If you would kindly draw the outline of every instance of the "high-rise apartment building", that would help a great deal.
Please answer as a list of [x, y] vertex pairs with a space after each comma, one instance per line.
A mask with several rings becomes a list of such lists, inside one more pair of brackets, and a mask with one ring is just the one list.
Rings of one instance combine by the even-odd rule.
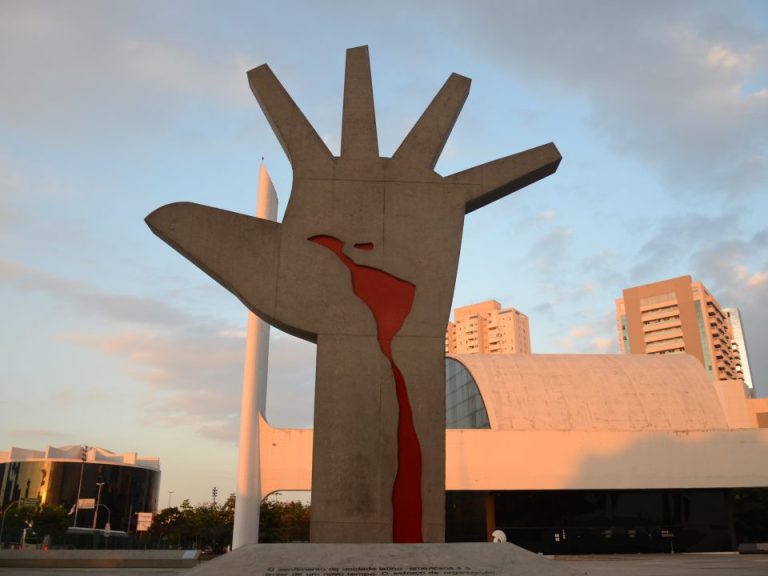
[[631, 288], [625, 289], [622, 297], [616, 301], [617, 321], [621, 348], [624, 353], [643, 354], [664, 354], [689, 353], [700, 360], [712, 378], [720, 380], [742, 380], [741, 363], [738, 348], [734, 346], [733, 334], [729, 318], [716, 300], [701, 282], [693, 281], [689, 275]]
[[447, 328], [445, 350], [447, 354], [490, 353], [530, 353], [530, 342], [529, 321], [526, 315], [511, 307], [502, 309], [500, 303], [493, 299], [475, 304], [454, 309], [454, 321], [449, 323]]
[[747, 344], [742, 325], [740, 313], [738, 308], [725, 308], [724, 310], [730, 321], [733, 337], [733, 344], [739, 353], [740, 363], [736, 369], [742, 374], [744, 383], [754, 396], [754, 389], [751, 372], [749, 365]]

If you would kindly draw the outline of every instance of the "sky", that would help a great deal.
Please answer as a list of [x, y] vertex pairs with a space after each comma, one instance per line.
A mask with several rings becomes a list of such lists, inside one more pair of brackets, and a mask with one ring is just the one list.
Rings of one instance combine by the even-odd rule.
[[[49, 2], [4, 0], [0, 5], [0, 363], [0, 450], [83, 444], [161, 458], [161, 505], [208, 501], [214, 485], [222, 495], [235, 490], [246, 315], [242, 303], [149, 232], [143, 217], [163, 204], [188, 200], [252, 215], [262, 157], [278, 192], [281, 216], [291, 190], [292, 169], [247, 85], [246, 71], [267, 62], [332, 151], [338, 155], [345, 49], [369, 45], [381, 155], [390, 156], [448, 76], [454, 71], [473, 79], [470, 95], [435, 170], [445, 175], [554, 140], [564, 158], [556, 174], [467, 216], [453, 306], [494, 299], [528, 314], [534, 353], [619, 353], [614, 303], [624, 288], [686, 274], [704, 282], [722, 305], [740, 307], [758, 394], [768, 396], [768, 6], [764, 1], [400, 1], [216, 1]], [[276, 427], [311, 427], [315, 346], [272, 330], [267, 418]]]

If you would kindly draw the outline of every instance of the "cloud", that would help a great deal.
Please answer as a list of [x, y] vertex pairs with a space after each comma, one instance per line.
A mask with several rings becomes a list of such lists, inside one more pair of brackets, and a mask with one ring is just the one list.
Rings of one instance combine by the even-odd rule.
[[[205, 437], [237, 442], [245, 342], [243, 329], [225, 326], [206, 318], [192, 316], [157, 300], [99, 291], [85, 284], [57, 277], [9, 260], [0, 259], [0, 283], [22, 291], [37, 291], [71, 306], [78, 312], [107, 320], [107, 335], [77, 332], [58, 334], [59, 340], [90, 348], [122, 360], [122, 371], [144, 387], [143, 404], [148, 423], [192, 427]], [[314, 346], [273, 330], [270, 355], [270, 380], [267, 415], [277, 425], [296, 427], [311, 427], [314, 392]], [[90, 398], [114, 400], [114, 393], [94, 390], [88, 394]], [[67, 393], [54, 394], [58, 402], [72, 401]]]
[[59, 444], [63, 441], [75, 439], [75, 435], [71, 434], [71, 433], [58, 430], [53, 430], [41, 428], [27, 428], [23, 429], [12, 429], [8, 431], [10, 435], [21, 437], [29, 437], [35, 439], [35, 441], [50, 441], [45, 439], [55, 438]]
[[595, 352], [604, 354], [616, 352], [617, 345], [615, 338], [609, 338], [593, 337], [590, 343], [590, 350]]
[[569, 336], [573, 338], [584, 338], [592, 334], [592, 329], [588, 326], [579, 326], [572, 328], [569, 332]]
[[239, 441], [239, 413], [233, 413], [219, 421], [211, 422], [207, 420], [198, 425], [197, 431], [200, 435], [210, 439], [219, 441], [225, 443], [238, 445]]
[[11, 260], [0, 258], [0, 283], [27, 292], [34, 291], [43, 293], [65, 302], [81, 313], [101, 315], [120, 322], [146, 324], [168, 324], [182, 322], [186, 319], [180, 311], [158, 300], [105, 292], [93, 289], [83, 283], [54, 276]]
[[233, 338], [243, 340], [245, 340], [247, 336], [247, 331], [244, 329], [223, 329], [218, 331], [218, 335], [224, 337], [229, 338]]
[[627, 279], [623, 269], [627, 264], [617, 253], [610, 249], [606, 249], [594, 254], [589, 255], [581, 261], [580, 272], [580, 276], [591, 279], [582, 287], [589, 292], [595, 292], [602, 287], [610, 287], [614, 289], [620, 289], [627, 284]]
[[0, 94], [0, 117], [6, 129], [13, 128], [26, 135], [37, 132], [45, 134], [48, 139], [66, 140], [69, 145], [78, 138], [112, 138], [116, 113], [122, 120], [122, 137], [139, 127], [157, 130], [192, 108], [213, 104], [227, 106], [253, 106], [244, 74], [248, 68], [235, 53], [221, 57], [203, 49], [201, 44], [170, 35], [160, 36], [161, 27], [146, 25], [162, 15], [156, 10], [139, 4], [119, 7], [87, 3], [37, 5], [24, 2], [5, 2], [0, 9], [0, 53], [24, 56], [3, 58], [3, 90]]
[[563, 226], [559, 226], [538, 237], [532, 245], [526, 258], [537, 267], [539, 271], [547, 275], [551, 275], [554, 267], [565, 261], [564, 256], [568, 250], [572, 238], [574, 233], [572, 229]]
[[725, 213], [712, 215], [688, 212], [662, 219], [653, 224], [651, 229], [644, 231], [648, 238], [640, 247], [629, 271], [629, 280], [634, 284], [642, 284], [658, 280], [658, 275], [671, 272], [673, 276], [683, 275], [690, 272], [690, 268], [686, 263], [687, 256], [699, 247], [709, 252], [716, 241], [719, 250], [723, 250], [732, 256], [741, 250], [741, 246], [727, 241], [728, 232], [738, 226], [739, 216], [735, 213]]
[[768, 264], [768, 260], [763, 256], [768, 248], [768, 227], [746, 238], [739, 230], [738, 222], [734, 221], [730, 234], [722, 238], [699, 243], [691, 251], [691, 268], [712, 290], [722, 294], [726, 297], [737, 301], [747, 297], [747, 293], [763, 285], [768, 279], [768, 275], [764, 269]]
[[503, 70], [516, 70], [557, 90], [565, 90], [571, 99], [583, 95], [590, 104], [589, 122], [603, 136], [614, 150], [652, 166], [679, 193], [681, 187], [723, 193], [758, 191], [768, 175], [768, 136], [762, 127], [768, 125], [768, 80], [763, 71], [768, 68], [768, 41], [740, 4], [679, 1], [661, 11], [645, 3], [613, 4], [598, 1], [573, 3], [532, 1], [511, 3], [495, 2], [467, 16], [455, 33]]
[[526, 267], [531, 266], [536, 270], [550, 300], [548, 303], [534, 306], [530, 310], [546, 314], [553, 310], [553, 303], [561, 314], [568, 308], [572, 309], [575, 303], [598, 295], [603, 287], [622, 286], [626, 279], [625, 275], [621, 270], [624, 260], [611, 250], [604, 250], [581, 259], [574, 255], [581, 248], [576, 241], [580, 239], [584, 243], [587, 238], [577, 238], [575, 230], [564, 226], [559, 226], [544, 233], [534, 241], [524, 261]]
[[551, 210], [547, 210], [540, 213], [539, 212], [538, 218], [541, 220], [547, 221], [555, 219], [557, 215], [555, 211]]
[[747, 281], [747, 285], [753, 288], [761, 286], [768, 282], [768, 272], [762, 271], [764, 272], [758, 272], [750, 276]]
[[[242, 390], [245, 343], [242, 339], [221, 335], [222, 331], [204, 322], [186, 322], [184, 326], [165, 330], [145, 329], [123, 332], [105, 337], [70, 334], [60, 336], [66, 341], [92, 348], [121, 359], [123, 372], [145, 386], [143, 406], [148, 424], [192, 427], [205, 437], [237, 444]], [[270, 349], [268, 386], [267, 417], [275, 425], [287, 427], [311, 427], [314, 392], [314, 345], [273, 331]]]
[[559, 353], [600, 354], [618, 353], [618, 341], [615, 332], [615, 320], [612, 314], [607, 314], [599, 318], [592, 324], [577, 325], [570, 328], [566, 336], [556, 338], [555, 343]]
[[730, 300], [735, 306], [739, 301], [751, 299], [750, 293], [768, 283], [768, 259], [764, 256], [768, 250], [768, 228], [760, 229], [753, 233], [743, 232], [740, 223], [741, 217], [735, 213], [726, 213], [714, 216], [689, 213], [661, 219], [650, 232], [648, 240], [640, 247], [629, 272], [633, 284], [647, 283], [674, 276], [689, 275], [704, 282], [722, 304], [727, 306]]
[[549, 301], [544, 303], [538, 304], [532, 307], [531, 311], [537, 315], [546, 316], [551, 316], [553, 313], [553, 306]]
[[[166, 330], [143, 328], [106, 336], [72, 334], [60, 335], [62, 340], [96, 349], [107, 355], [122, 359], [122, 371], [145, 386], [142, 402], [148, 423], [172, 426], [179, 425], [193, 427], [201, 431], [219, 429], [229, 422], [229, 432], [236, 432], [237, 423], [232, 421], [238, 415], [244, 346], [242, 341], [218, 336], [215, 329], [187, 322], [181, 330], [177, 327]], [[229, 439], [236, 440], [236, 434]]]
[[580, 325], [571, 328], [568, 332], [568, 335], [561, 337], [556, 340], [557, 346], [564, 351], [571, 352], [578, 348], [583, 347], [585, 343], [592, 334], [593, 330], [589, 325]]
[[761, 286], [767, 282], [768, 282], [768, 272], [761, 271], [753, 273], [746, 265], [737, 263], [731, 260], [732, 261], [720, 262], [720, 267], [731, 268], [733, 272], [732, 276], [733, 280], [740, 281], [743, 286], [747, 288], [753, 288]]
[[13, 162], [8, 154], [0, 147], [0, 239], [6, 238], [14, 238], [21, 227], [23, 222], [20, 198], [22, 190], [26, 191], [28, 187], [24, 181], [23, 172], [17, 163]]
[[[57, 406], [78, 406], [82, 405], [82, 398], [88, 398], [89, 402], [93, 402], [120, 403], [126, 399], [125, 391], [115, 387], [92, 385], [90, 386], [79, 386], [76, 393], [70, 388], [56, 390], [52, 392], [51, 397]], [[64, 342], [75, 341], [66, 335], [59, 335], [56, 340]]]

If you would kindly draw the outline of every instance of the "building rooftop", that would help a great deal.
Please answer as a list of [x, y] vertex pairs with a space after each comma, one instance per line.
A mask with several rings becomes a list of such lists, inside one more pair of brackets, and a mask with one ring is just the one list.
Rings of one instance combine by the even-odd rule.
[[502, 430], [649, 431], [723, 430], [731, 427], [715, 386], [698, 360], [687, 354], [661, 356], [639, 355], [549, 355], [527, 354], [477, 355], [450, 355], [465, 366], [473, 377], [484, 400], [492, 429]]
[[[48, 446], [45, 450], [38, 450], [14, 447], [7, 451], [0, 451], [0, 463], [25, 461], [46, 460], [82, 462], [82, 445], [67, 445], [59, 447]], [[89, 446], [86, 453], [86, 462], [134, 466], [154, 470], [160, 470], [160, 462], [158, 457], [138, 457], [136, 452], [117, 453], [98, 447]]]

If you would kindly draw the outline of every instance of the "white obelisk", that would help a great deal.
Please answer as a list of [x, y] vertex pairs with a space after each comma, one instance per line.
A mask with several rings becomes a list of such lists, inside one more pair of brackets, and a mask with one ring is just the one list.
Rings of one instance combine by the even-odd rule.
[[[259, 515], [261, 500], [259, 433], [259, 418], [265, 414], [266, 406], [268, 357], [269, 345], [269, 325], [254, 314], [249, 311], [245, 358], [240, 427], [239, 458], [232, 549], [258, 542], [259, 528]], [[268, 174], [262, 163], [260, 167], [256, 216], [263, 219], [276, 220], [277, 208], [277, 195]]]

